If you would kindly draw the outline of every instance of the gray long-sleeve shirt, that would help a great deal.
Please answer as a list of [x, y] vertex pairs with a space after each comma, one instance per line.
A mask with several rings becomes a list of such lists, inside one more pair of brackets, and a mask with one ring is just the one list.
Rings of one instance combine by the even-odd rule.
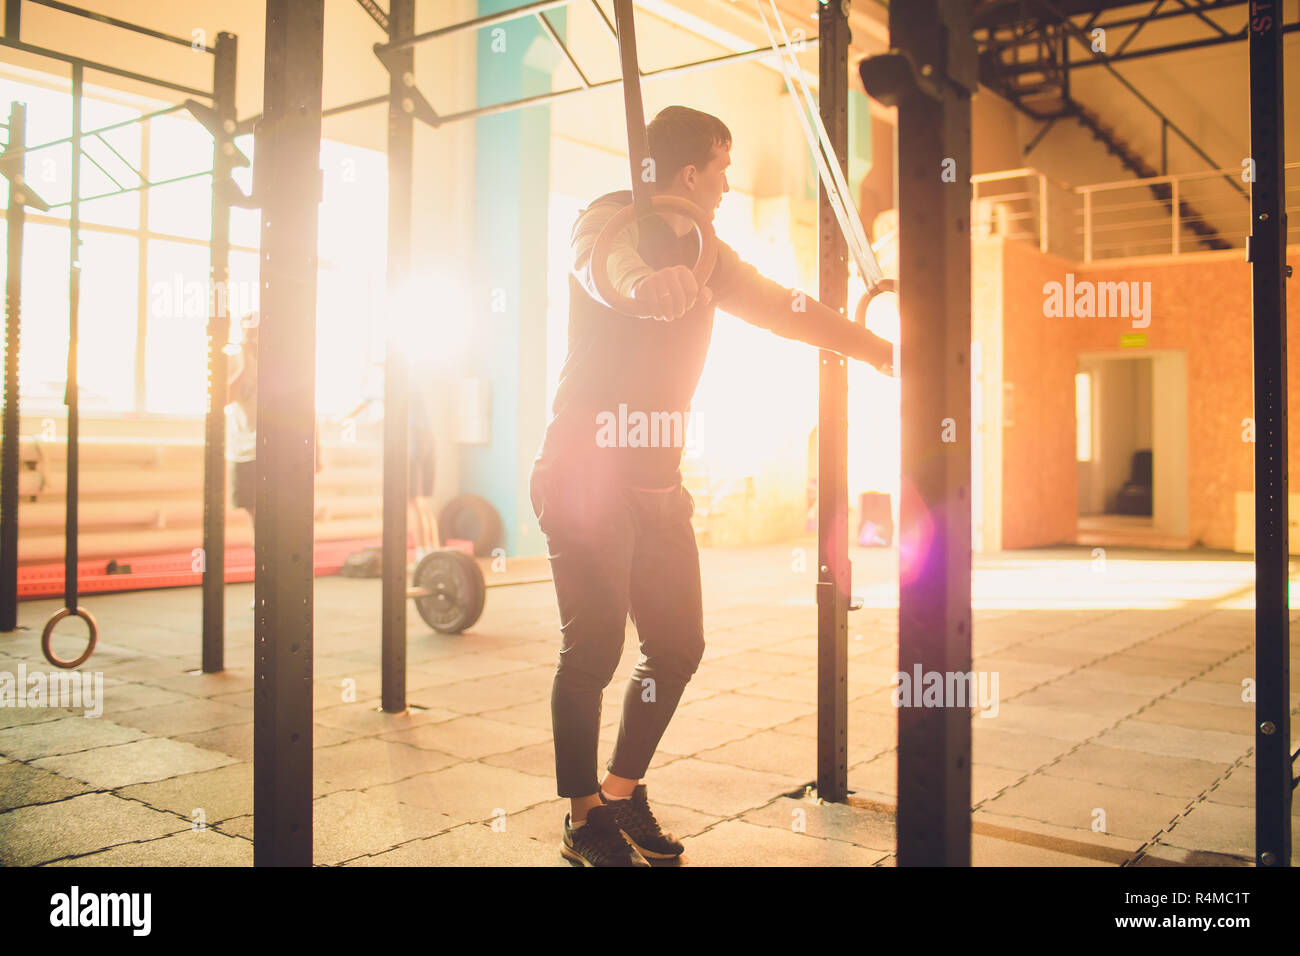
[[[707, 285], [714, 295], [708, 303], [698, 302], [680, 318], [669, 322], [625, 315], [604, 304], [591, 277], [591, 254], [596, 238], [611, 216], [633, 200], [630, 190], [602, 195], [580, 214], [572, 231], [568, 352], [537, 464], [553, 468], [576, 469], [628, 487], [663, 488], [678, 484], [687, 418], [710, 342], [716, 306], [747, 322], [786, 337], [879, 365], [892, 361], [892, 345], [818, 302], [765, 278], [719, 239], [717, 261]], [[667, 241], [664, 249], [637, 248], [639, 234], [634, 222], [616, 239], [609, 263], [609, 278], [618, 292], [630, 299], [637, 284], [656, 269], [678, 264], [693, 267], [700, 243], [694, 231]]]

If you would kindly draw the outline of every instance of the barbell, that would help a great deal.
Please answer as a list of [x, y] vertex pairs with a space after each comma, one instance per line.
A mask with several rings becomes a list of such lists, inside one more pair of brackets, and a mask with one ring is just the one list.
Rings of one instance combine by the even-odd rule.
[[484, 608], [487, 588], [551, 582], [549, 578], [537, 578], [488, 584], [478, 563], [472, 556], [455, 549], [439, 549], [426, 554], [417, 564], [412, 576], [412, 585], [407, 590], [407, 597], [414, 600], [417, 611], [426, 624], [439, 633], [457, 635], [477, 622]]

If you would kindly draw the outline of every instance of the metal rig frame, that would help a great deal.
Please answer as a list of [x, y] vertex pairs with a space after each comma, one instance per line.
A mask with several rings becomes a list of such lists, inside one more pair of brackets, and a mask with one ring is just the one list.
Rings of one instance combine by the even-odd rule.
[[[0, 160], [0, 171], [13, 183], [22, 183], [25, 154], [70, 142], [74, 157], [85, 157], [118, 188], [90, 196], [80, 196], [80, 161], [72, 162], [71, 198], [66, 204], [70, 212], [70, 328], [68, 408], [68, 478], [65, 538], [65, 607], [77, 607], [77, 532], [78, 412], [76, 374], [79, 272], [79, 204], [212, 174], [213, 194], [210, 270], [212, 282], [223, 287], [228, 279], [230, 193], [226, 186], [233, 168], [249, 162], [234, 146], [236, 36], [222, 32], [213, 47], [53, 0], [32, 0], [28, 2], [213, 56], [213, 88], [206, 91], [21, 41], [23, 0], [5, 0], [3, 46], [70, 64], [72, 89], [73, 133], [68, 137], [32, 146], [24, 144], [25, 109], [11, 115], [10, 139]], [[209, 401], [205, 420], [203, 570], [203, 670], [213, 672], [223, 668], [225, 435], [226, 357], [224, 350], [230, 320], [223, 309], [215, 309], [209, 317]], [[11, 190], [8, 227], [10, 242], [8, 257], [6, 380], [0, 508], [0, 632], [15, 629], [17, 600], [18, 349], [21, 327], [21, 272], [23, 205], [51, 209], [27, 184], [15, 196]], [[112, 148], [102, 133], [182, 110], [188, 110], [214, 137], [213, 168], [153, 182]], [[187, 94], [183, 103], [85, 132], [80, 125], [83, 77], [88, 69]], [[81, 141], [93, 137], [115, 154], [137, 179], [135, 184], [121, 183], [81, 147]]]
[[[315, 254], [321, 118], [387, 103], [390, 182], [388, 283], [395, 287], [409, 272], [414, 118], [434, 127], [617, 86], [622, 80], [590, 81], [544, 14], [575, 0], [547, 0], [414, 34], [414, 0], [392, 0], [391, 16], [370, 0], [357, 0], [389, 38], [373, 48], [391, 75], [388, 93], [326, 109], [321, 105], [323, 0], [267, 0], [266, 116], [234, 120], [234, 36], [220, 35], [212, 91], [198, 90], [23, 43], [18, 38], [20, 0], [5, 0], [6, 46], [69, 62], [75, 72], [99, 70], [211, 100], [210, 129], [215, 127], [212, 278], [224, 278], [230, 203], [263, 206], [264, 356], [260, 373], [257, 516], [255, 758], [256, 862], [260, 865], [311, 864], [313, 425], [313, 371], [290, 358], [315, 337]], [[943, 185], [931, 172], [946, 155], [970, 169], [970, 97], [977, 79], [970, 0], [916, 0], [890, 7], [891, 52], [859, 64], [869, 94], [899, 107], [899, 206], [903, 220], [900, 271], [903, 350], [910, 368], [901, 393], [904, 423], [956, 421], [959, 440], [936, 450], [932, 427], [904, 429], [901, 540], [915, 542], [926, 518], [935, 532], [914, 577], [900, 584], [900, 670], [971, 671], [969, 179]], [[1290, 865], [1290, 808], [1295, 782], [1289, 730], [1286, 466], [1285, 237], [1282, 178], [1282, 32], [1280, 15], [1250, 33], [1252, 148], [1259, 170], [1252, 194], [1256, 417], [1257, 715], [1257, 860], [1261, 866]], [[826, 800], [847, 800], [847, 622], [850, 577], [847, 553], [846, 376], [840, 357], [822, 352], [820, 382], [817, 787]], [[534, 15], [580, 78], [581, 86], [440, 116], [414, 85], [412, 51], [415, 44]], [[971, 746], [968, 710], [905, 708], [900, 712], [898, 858], [903, 865], [969, 864]], [[405, 710], [406, 374], [389, 342], [384, 455], [383, 710]], [[205, 464], [205, 547], [210, 557], [223, 556], [225, 344], [228, 318], [213, 316]], [[847, 148], [847, 6], [838, 0], [820, 0], [820, 110], [838, 155]], [[16, 547], [16, 347], [6, 353], [4, 487], [0, 558]], [[823, 191], [819, 203], [820, 298], [833, 307], [846, 307], [848, 258]], [[221, 560], [204, 577], [204, 670], [221, 670]], [[234, 136], [257, 128], [259, 149], [254, 197], [241, 199], [228, 183]], [[772, 55], [760, 48], [641, 73], [646, 80]], [[29, 1], [186, 46], [191, 42], [49, 0]], [[20, 290], [10, 241], [8, 343], [16, 345]], [[22, 150], [22, 111], [17, 109], [9, 124], [10, 149]], [[1113, 4], [1056, 0], [1067, 16]], [[12, 591], [0, 581], [0, 626], [12, 612]], [[1163, 48], [1122, 53], [1125, 59], [1171, 51]], [[22, 228], [11, 195], [10, 234]], [[614, 26], [596, 0], [590, 0], [614, 36]], [[288, 221], [305, 228], [271, 229], [271, 223]], [[1195, 45], [1241, 39], [1223, 34]]]

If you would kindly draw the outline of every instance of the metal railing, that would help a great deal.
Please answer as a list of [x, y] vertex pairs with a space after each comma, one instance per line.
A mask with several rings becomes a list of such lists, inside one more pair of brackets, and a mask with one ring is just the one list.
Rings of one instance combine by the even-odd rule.
[[[1242, 188], [1250, 189], [1245, 167], [1091, 184], [1074, 189], [1082, 203], [1075, 213], [1083, 218], [1074, 230], [1082, 239], [1083, 261], [1139, 255], [1178, 254], [1203, 249], [1210, 238], [1221, 240], [1232, 248], [1243, 248], [1250, 231], [1248, 199], [1243, 201]], [[1288, 229], [1288, 242], [1300, 241], [1300, 195], [1300, 173], [1288, 176], [1285, 207], [1296, 221]], [[1286, 165], [1287, 171], [1300, 169], [1300, 162]]]
[[1042, 252], [1049, 250], [1047, 176], [1029, 167], [975, 175], [971, 177], [972, 191], [972, 213], [970, 218], [973, 235], [979, 237], [998, 236], [1037, 244]]
[[[971, 231], [974, 238], [996, 236], [1037, 245], [1038, 249], [1082, 261], [1143, 255], [1182, 254], [1210, 248], [1210, 242], [1242, 249], [1250, 230], [1248, 202], [1242, 199], [1242, 187], [1249, 196], [1249, 183], [1242, 179], [1245, 168], [1230, 168], [1068, 187], [1053, 180], [1038, 170], [1029, 167], [972, 175]], [[1288, 243], [1300, 243], [1300, 163], [1287, 164], [1286, 208], [1289, 216]]]
[[1081, 256], [1078, 237], [1071, 232], [1072, 212], [1079, 201], [1072, 188], [1056, 181], [1035, 168], [1021, 168], [978, 174], [971, 177], [972, 189], [971, 222], [972, 236], [977, 238], [994, 236], [1026, 242], [1037, 246], [1040, 251], [1077, 259]]

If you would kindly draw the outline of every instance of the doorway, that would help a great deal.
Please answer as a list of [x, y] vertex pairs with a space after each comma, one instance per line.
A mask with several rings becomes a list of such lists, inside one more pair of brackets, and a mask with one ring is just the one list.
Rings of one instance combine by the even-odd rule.
[[1080, 355], [1075, 377], [1076, 417], [1076, 456], [1078, 472], [1078, 542], [1082, 544], [1177, 548], [1189, 547], [1187, 513], [1187, 411], [1185, 354], [1180, 351], [1144, 352]]

